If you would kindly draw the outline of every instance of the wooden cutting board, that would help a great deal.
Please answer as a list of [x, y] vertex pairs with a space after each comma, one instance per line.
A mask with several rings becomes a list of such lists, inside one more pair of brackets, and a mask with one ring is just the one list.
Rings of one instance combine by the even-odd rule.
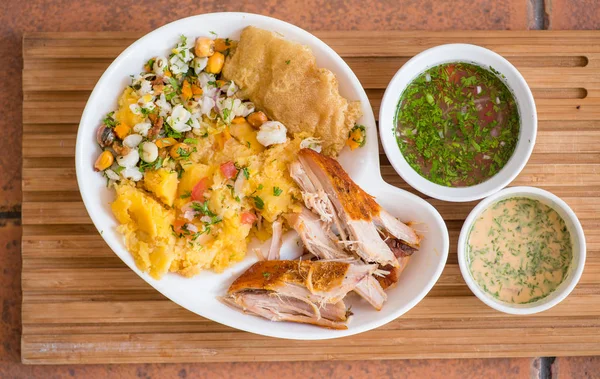
[[[460, 275], [456, 252], [458, 233], [465, 217], [476, 203], [456, 204], [427, 199], [439, 210], [449, 226], [451, 240], [450, 255], [444, 273], [428, 296], [406, 315], [374, 331], [341, 339], [315, 342], [280, 340], [237, 331], [186, 311], [159, 294], [123, 264], [101, 239], [86, 213], [77, 188], [74, 164], [75, 137], [81, 112], [96, 81], [113, 59], [140, 35], [128, 33], [28, 33], [23, 40], [23, 183], [22, 362], [34, 364], [61, 363], [179, 362], [426, 358], [590, 355], [600, 354], [600, 31], [565, 32], [468, 32], [326, 32], [316, 33], [348, 62], [368, 92], [376, 117], [384, 88], [397, 69], [411, 56], [434, 45], [458, 42], [480, 44], [507, 57], [522, 73], [532, 88], [538, 108], [539, 128], [537, 144], [528, 165], [512, 184], [542, 187], [562, 197], [578, 214], [586, 233], [588, 248], [587, 264], [579, 285], [565, 301], [545, 313], [526, 317], [508, 316], [490, 309], [473, 296]], [[385, 181], [413, 192], [397, 175], [381, 153], [382, 171]]]

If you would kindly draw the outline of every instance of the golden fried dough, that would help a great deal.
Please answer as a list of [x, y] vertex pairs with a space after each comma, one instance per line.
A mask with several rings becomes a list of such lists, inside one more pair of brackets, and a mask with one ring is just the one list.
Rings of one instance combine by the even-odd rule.
[[307, 132], [322, 140], [323, 152], [329, 155], [337, 155], [344, 145], [350, 130], [361, 115], [360, 101], [350, 102], [339, 94], [337, 79], [331, 71], [317, 67], [315, 57], [308, 47], [285, 40], [272, 32], [249, 26], [243, 30], [237, 48], [227, 59], [222, 73], [226, 79], [234, 81], [243, 91], [244, 95], [254, 102], [257, 108], [266, 112], [269, 118], [282, 122], [291, 133]]

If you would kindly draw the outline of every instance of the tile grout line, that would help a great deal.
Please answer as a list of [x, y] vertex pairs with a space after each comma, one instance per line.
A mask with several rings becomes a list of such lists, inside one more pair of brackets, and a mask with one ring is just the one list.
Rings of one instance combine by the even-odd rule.
[[548, 30], [548, 19], [546, 11], [546, 2], [550, 0], [527, 0], [527, 4], [529, 20], [529, 30]]
[[[528, 0], [528, 5], [530, 20], [529, 28], [535, 30], [548, 30], [549, 26], [549, 14], [551, 11], [551, 0]], [[539, 362], [539, 369], [537, 372], [537, 379], [552, 379], [552, 367], [557, 357], [540, 357], [535, 359]]]
[[21, 219], [21, 212], [19, 211], [2, 211], [4, 212], [0, 212], [0, 219]]
[[556, 359], [556, 357], [540, 357], [539, 360], [540, 364], [538, 376], [538, 379], [552, 379], [553, 377], [552, 367]]

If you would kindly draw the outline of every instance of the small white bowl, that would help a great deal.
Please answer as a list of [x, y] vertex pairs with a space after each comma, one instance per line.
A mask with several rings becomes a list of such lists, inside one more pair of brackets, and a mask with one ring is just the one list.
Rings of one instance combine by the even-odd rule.
[[[493, 51], [475, 45], [463, 44], [447, 44], [428, 49], [415, 56], [400, 68], [389, 83], [382, 100], [379, 117], [379, 128], [381, 140], [387, 157], [398, 174], [412, 187], [428, 196], [445, 201], [464, 202], [483, 198], [505, 187], [519, 174], [529, 159], [534, 147], [537, 129], [537, 116], [535, 102], [529, 86], [516, 68], [507, 60]], [[486, 68], [492, 67], [504, 76], [503, 81], [512, 92], [518, 106], [521, 122], [518, 142], [513, 155], [502, 169], [494, 176], [482, 183], [467, 187], [448, 187], [433, 183], [416, 172], [406, 161], [397, 144], [395, 118], [399, 100], [406, 87], [425, 70], [438, 65], [451, 62], [462, 62], [471, 63]]]
[[[464, 223], [460, 233], [457, 252], [459, 264], [462, 276], [471, 290], [479, 299], [492, 308], [505, 313], [523, 315], [541, 312], [553, 307], [567, 297], [572, 291], [580, 279], [584, 268], [586, 256], [586, 244], [583, 229], [575, 213], [562, 199], [547, 191], [537, 188], [524, 186], [507, 188], [481, 201], [471, 212]], [[475, 282], [468, 267], [466, 246], [470, 231], [473, 224], [483, 211], [496, 202], [513, 197], [525, 197], [539, 201], [555, 210], [563, 219], [570, 233], [573, 246], [573, 257], [566, 278], [555, 290], [546, 297], [535, 302], [527, 304], [514, 304], [503, 302], [484, 292]]]

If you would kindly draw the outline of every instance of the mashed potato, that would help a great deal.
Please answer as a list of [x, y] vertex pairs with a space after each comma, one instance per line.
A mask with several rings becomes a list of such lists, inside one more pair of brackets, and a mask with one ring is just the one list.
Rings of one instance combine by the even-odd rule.
[[[137, 186], [132, 182], [123, 182], [116, 185], [116, 199], [112, 206], [113, 211], [120, 224], [119, 231], [124, 235], [127, 248], [132, 253], [139, 268], [158, 278], [169, 271], [192, 277], [204, 269], [211, 269], [219, 272], [245, 257], [251, 237], [255, 236], [263, 240], [270, 238], [271, 234], [270, 224], [284, 213], [299, 212], [301, 206], [299, 190], [289, 175], [287, 167], [296, 156], [303, 136], [300, 135], [266, 149], [256, 142], [256, 131], [248, 124], [244, 122], [213, 133], [203, 138], [195, 138], [193, 145], [196, 151], [181, 165], [183, 170], [179, 173], [170, 169], [168, 160], [163, 168], [145, 173], [144, 178]], [[190, 196], [195, 186], [202, 180], [208, 181], [205, 199], [207, 207], [218, 221], [194, 219], [192, 230], [206, 230], [206, 221], [210, 222], [209, 231], [195, 238], [193, 232], [178, 234], [173, 227], [182, 217], [191, 200]], [[220, 166], [232, 162], [244, 179], [235, 180], [224, 176]], [[262, 219], [261, 226], [243, 223], [241, 215], [246, 212], [254, 213]]]
[[[182, 35], [177, 45], [164, 56], [157, 56], [146, 62], [143, 72], [132, 77], [132, 81], [117, 100], [118, 108], [106, 115], [97, 132], [97, 141], [102, 150], [93, 166], [106, 177], [108, 185], [116, 190], [116, 198], [111, 208], [120, 225], [118, 229], [139, 268], [155, 278], [160, 278], [169, 271], [190, 277], [206, 269], [219, 272], [245, 257], [249, 241], [254, 237], [265, 240], [271, 237], [271, 224], [278, 220], [284, 222], [283, 215], [300, 211], [302, 206], [301, 193], [289, 174], [288, 166], [296, 158], [302, 142], [315, 143], [315, 129], [277, 123], [279, 134], [274, 139], [266, 123], [273, 120], [252, 102], [233, 80], [226, 80], [221, 73], [226, 58], [235, 48], [236, 41], [199, 37], [195, 41]], [[256, 138], [260, 130], [261, 136], [262, 145]]]

